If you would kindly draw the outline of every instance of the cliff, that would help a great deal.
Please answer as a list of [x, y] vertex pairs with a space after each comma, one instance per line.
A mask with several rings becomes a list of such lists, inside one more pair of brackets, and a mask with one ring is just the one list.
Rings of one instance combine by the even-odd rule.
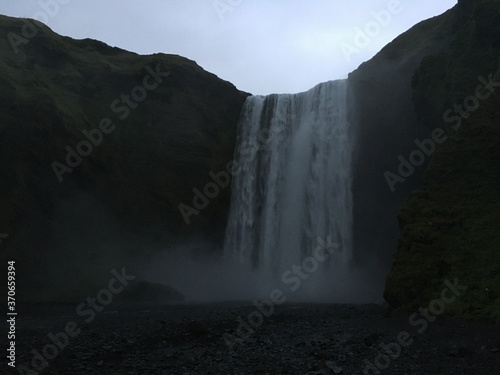
[[412, 85], [416, 113], [421, 121], [429, 127], [445, 134], [446, 142], [438, 146], [425, 173], [423, 186], [413, 193], [400, 210], [399, 219], [401, 231], [392, 269], [385, 288], [385, 297], [394, 311], [415, 311], [435, 300], [441, 301], [445, 280], [459, 283], [464, 289], [455, 303], [445, 306], [445, 314], [466, 318], [479, 318], [500, 322], [500, 238], [498, 227], [500, 222], [499, 191], [500, 130], [498, 122], [500, 114], [500, 1], [467, 1], [463, 0], [453, 9], [454, 19], [445, 44], [436, 52], [425, 57], [414, 74]]
[[155, 249], [165, 248], [182, 238], [198, 239], [208, 246], [204, 251], [220, 245], [228, 211], [230, 188], [224, 188], [195, 214], [182, 216], [179, 205], [193, 206], [194, 189], [202, 190], [213, 179], [208, 173], [225, 171], [227, 162], [232, 159], [240, 110], [247, 94], [239, 91], [232, 85], [205, 71], [194, 62], [180, 56], [159, 54], [142, 56], [109, 46], [94, 40], [75, 40], [57, 35], [38, 21], [0, 16], [0, 47], [0, 148], [1, 152], [0, 173], [0, 232], [9, 235], [3, 242], [3, 257], [17, 260], [19, 281], [27, 292], [22, 297], [51, 295], [52, 291], [69, 289], [82, 283], [88, 285], [94, 275], [106, 273], [120, 261], [125, 265], [136, 256], [145, 257]]
[[422, 175], [429, 160], [427, 160], [402, 178], [395, 179], [401, 164], [401, 158], [408, 158], [409, 154], [416, 148], [415, 141], [425, 139], [429, 134], [429, 129], [421, 122], [414, 108], [412, 82], [414, 74], [424, 58], [437, 52], [445, 47], [455, 19], [455, 10], [451, 10], [440, 16], [421, 22], [384, 47], [374, 58], [366, 62], [349, 75], [349, 114], [355, 144], [353, 174], [354, 224], [353, 228], [355, 261], [358, 265], [374, 270], [374, 282], [380, 286], [381, 295], [386, 276], [389, 271], [393, 252], [396, 246], [399, 233], [397, 217], [399, 209], [411, 191], [419, 187], [422, 182]]
[[440, 16], [420, 23], [397, 38], [371, 60], [363, 64], [349, 76], [351, 105], [350, 112], [356, 147], [354, 158], [354, 236], [357, 265], [374, 264], [381, 270], [372, 277], [382, 278], [389, 273], [383, 293], [393, 312], [413, 312], [428, 306], [431, 301], [440, 299], [446, 280], [467, 286], [467, 292], [460, 296], [459, 300], [446, 308], [446, 314], [468, 318], [474, 317], [500, 320], [500, 264], [497, 229], [499, 217], [498, 204], [498, 92], [500, 49], [500, 2], [489, 0], [461, 0], [454, 8]]
[[[59, 36], [37, 21], [0, 17], [0, 52], [0, 148], [2, 157], [0, 163], [0, 239], [4, 258], [17, 260], [22, 298], [44, 300], [63, 298], [100, 286], [110, 269], [135, 264], [179, 243], [192, 242], [199, 254], [213, 253], [221, 243], [229, 206], [230, 188], [204, 191], [233, 157], [236, 138], [236, 124], [246, 95], [187, 59], [171, 55], [140, 56], [93, 40], [75, 40]], [[500, 80], [500, 2], [496, 0], [461, 0], [452, 11], [420, 23], [399, 37], [349, 76], [349, 116], [355, 141], [353, 177], [355, 264], [373, 271], [372, 277], [394, 312], [413, 311], [439, 297], [445, 281], [458, 281], [468, 289], [446, 312], [454, 316], [500, 319], [500, 284], [498, 181], [499, 135], [497, 123], [499, 99], [496, 82]]]

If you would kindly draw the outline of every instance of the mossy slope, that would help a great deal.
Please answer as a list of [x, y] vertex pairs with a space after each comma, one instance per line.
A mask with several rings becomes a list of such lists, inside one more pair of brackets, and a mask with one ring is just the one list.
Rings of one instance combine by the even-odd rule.
[[[52, 273], [71, 271], [89, 278], [98, 263], [117, 250], [112, 247], [126, 246], [130, 252], [145, 255], [149, 246], [131, 245], [130, 237], [145, 237], [158, 248], [170, 245], [180, 236], [203, 239], [213, 243], [220, 243], [228, 210], [230, 190], [225, 188], [199, 215], [192, 216], [191, 226], [186, 224], [178, 209], [180, 203], [192, 205], [194, 187], [201, 189], [211, 180], [208, 172], [224, 171], [226, 163], [232, 159], [240, 110], [247, 94], [240, 92], [232, 85], [205, 71], [194, 62], [180, 56], [160, 54], [142, 56], [109, 46], [94, 40], [75, 40], [57, 35], [44, 25], [35, 21], [0, 16], [0, 176], [0, 233], [8, 233], [9, 237], [2, 245], [9, 257], [18, 260], [26, 282], [31, 281], [34, 288], [37, 284], [50, 284], [43, 278]], [[116, 127], [72, 173], [65, 173], [63, 183], [59, 182], [52, 168], [53, 161], [64, 163], [67, 145], [73, 148], [85, 138], [81, 131], [96, 129], [103, 118], [111, 118]], [[171, 74], [121, 121], [110, 105], [123, 94], [130, 95], [133, 88], [142, 85], [144, 77], [148, 74], [147, 67]], [[7, 37], [13, 33], [22, 36], [22, 30], [27, 21], [36, 26], [37, 34], [15, 52]]]
[[447, 307], [446, 314], [464, 318], [481, 318], [500, 322], [500, 174], [500, 92], [480, 102], [479, 108], [467, 118], [463, 118], [459, 129], [455, 131], [444, 121], [443, 114], [455, 104], [462, 104], [467, 97], [475, 95], [480, 75], [487, 79], [490, 75], [500, 81], [499, 65], [500, 61], [500, 1], [460, 1], [454, 11], [456, 19], [448, 44], [439, 52], [425, 58], [416, 72], [413, 81], [415, 109], [420, 119], [430, 127], [447, 129], [451, 137], [439, 147], [426, 171], [422, 188], [414, 192], [402, 208], [399, 216], [401, 232], [392, 270], [386, 283], [385, 296], [394, 311], [412, 311], [428, 305], [431, 300], [439, 298], [446, 279], [458, 281], [468, 289], [455, 303]]

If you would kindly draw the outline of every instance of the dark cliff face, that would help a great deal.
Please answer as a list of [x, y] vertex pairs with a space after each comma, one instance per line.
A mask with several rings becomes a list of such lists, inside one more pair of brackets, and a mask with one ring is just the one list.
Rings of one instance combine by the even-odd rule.
[[[173, 243], [183, 236], [220, 244], [228, 210], [230, 190], [226, 188], [209, 201], [206, 208], [189, 217], [189, 226], [179, 211], [179, 205], [193, 206], [194, 188], [201, 190], [213, 180], [208, 173], [226, 171], [226, 163], [232, 159], [240, 110], [247, 94], [240, 92], [232, 85], [205, 71], [194, 62], [175, 55], [140, 56], [91, 40], [74, 40], [57, 35], [37, 21], [0, 17], [0, 45], [0, 138], [1, 162], [0, 232], [10, 235], [1, 245], [7, 249], [7, 256], [17, 260], [27, 283], [35, 290], [37, 284], [46, 289], [52, 284], [45, 279], [65, 280], [52, 276], [60, 272], [65, 275], [75, 273], [87, 278], [121, 259], [127, 259]], [[148, 237], [147, 245], [140, 239]]]
[[448, 41], [439, 51], [424, 58], [415, 73], [412, 86], [416, 113], [427, 126], [447, 133], [448, 139], [439, 147], [426, 171], [423, 185], [403, 206], [399, 216], [401, 232], [392, 270], [386, 284], [385, 297], [395, 311], [411, 311], [427, 306], [434, 298], [440, 302], [446, 279], [463, 287], [457, 300], [445, 306], [445, 312], [459, 317], [488, 319], [500, 322], [500, 236], [498, 230], [500, 222], [499, 192], [500, 130], [500, 1], [462, 0], [455, 9], [455, 21], [448, 36]]
[[349, 75], [350, 99], [349, 115], [355, 137], [353, 189], [354, 211], [354, 247], [357, 260], [379, 264], [382, 269], [380, 283], [383, 284], [384, 275], [388, 270], [392, 253], [396, 245], [398, 233], [397, 214], [400, 206], [412, 190], [419, 186], [425, 163], [396, 182], [388, 176], [399, 175], [400, 157], [408, 159], [409, 155], [416, 147], [415, 140], [421, 140], [428, 136], [429, 130], [419, 120], [415, 112], [412, 97], [412, 80], [414, 73], [424, 57], [439, 50], [446, 44], [447, 36], [454, 19], [454, 14], [450, 11], [443, 15], [420, 23], [393, 41], [371, 60], [363, 64], [355, 71]]
[[[355, 250], [359, 258], [381, 263], [384, 272], [394, 260], [385, 288], [384, 296], [395, 311], [413, 311], [439, 297], [445, 281], [459, 279], [471, 287], [471, 291], [452, 306], [447, 307], [447, 313], [465, 317], [477, 316], [498, 319], [500, 308], [498, 241], [498, 211], [495, 207], [498, 195], [492, 187], [498, 185], [498, 128], [498, 98], [485, 87], [498, 74], [500, 59], [500, 2], [495, 0], [461, 0], [456, 7], [441, 16], [420, 23], [388, 45], [375, 57], [350, 75], [351, 99], [350, 117], [356, 134], [354, 166], [354, 222]], [[474, 111], [465, 111], [455, 105], [474, 107]], [[488, 100], [478, 99], [477, 110], [474, 97], [479, 94], [483, 98], [488, 96]], [[393, 190], [384, 175], [390, 171]]]

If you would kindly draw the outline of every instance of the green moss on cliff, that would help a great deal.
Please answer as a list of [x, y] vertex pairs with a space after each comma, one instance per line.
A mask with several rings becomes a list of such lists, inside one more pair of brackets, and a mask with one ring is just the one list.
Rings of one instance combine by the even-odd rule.
[[397, 253], [394, 258], [393, 270], [387, 282], [385, 295], [394, 307], [400, 310], [410, 310], [427, 305], [433, 298], [439, 298], [445, 279], [456, 279], [469, 288], [458, 301], [447, 307], [447, 313], [467, 318], [480, 317], [500, 321], [500, 235], [498, 231], [500, 224], [500, 174], [498, 170], [500, 159], [500, 128], [496, 119], [500, 118], [500, 94], [481, 105], [482, 106], [436, 153], [426, 173], [424, 187], [412, 195], [400, 212], [401, 235]]
[[[388, 278], [384, 295], [394, 311], [412, 311], [429, 304], [432, 299], [439, 298], [444, 286], [444, 280], [459, 280], [460, 284], [467, 286], [467, 291], [454, 303], [446, 307], [446, 313], [457, 317], [489, 319], [500, 323], [500, 203], [500, 146], [500, 89], [494, 95], [480, 102], [479, 108], [467, 119], [463, 119], [461, 127], [455, 132], [450, 128], [450, 138], [439, 147], [426, 171], [424, 184], [420, 190], [414, 192], [402, 208], [399, 215], [401, 232], [392, 270]], [[448, 124], [443, 121], [443, 113], [457, 104], [462, 104], [467, 97], [475, 95], [479, 84], [478, 77], [499, 76], [500, 50], [497, 17], [500, 12], [500, 1], [464, 1], [454, 11], [457, 22], [450, 35], [450, 44], [436, 55], [425, 58], [416, 73], [413, 82], [415, 108], [421, 120], [431, 127], [447, 128]]]
[[[0, 35], [21, 35], [26, 22], [35, 23], [37, 35], [19, 45], [17, 54], [7, 37], [0, 38], [0, 97], [2, 104], [0, 115], [0, 148], [2, 155], [0, 163], [0, 233], [10, 233], [9, 240], [2, 243], [8, 253], [18, 260], [24, 274], [20, 278], [32, 283], [32, 292], [46, 283], [45, 276], [60, 268], [73, 269], [85, 279], [97, 269], [89, 260], [90, 254], [101, 253], [96, 259], [111, 258], [119, 242], [127, 248], [122, 251], [140, 254], [146, 250], [140, 245], [121, 239], [130, 235], [150, 239], [158, 249], [168, 246], [182, 236], [207, 240], [211, 243], [219, 243], [222, 236], [229, 204], [230, 188], [225, 189], [186, 224], [178, 208], [181, 203], [192, 205], [195, 188], [202, 189], [210, 180], [209, 172], [225, 170], [226, 163], [232, 159], [240, 110], [247, 94], [239, 91], [232, 85], [205, 71], [193, 61], [179, 56], [160, 54], [141, 56], [91, 40], [75, 40], [57, 35], [47, 27], [35, 21], [0, 16]], [[71, 173], [65, 173], [60, 184], [51, 165], [55, 161], [65, 164], [67, 145], [75, 149], [78, 143], [86, 139], [82, 131], [96, 129], [103, 118], [110, 118], [116, 127]], [[112, 103], [142, 84], [148, 68], [170, 73], [156, 89], [148, 91], [146, 99], [136, 104], [125, 119], [110, 107]], [[106, 232], [117, 240], [111, 245], [101, 238]], [[58, 267], [59, 259], [65, 259], [68, 264]], [[100, 268], [108, 267], [96, 260]]]

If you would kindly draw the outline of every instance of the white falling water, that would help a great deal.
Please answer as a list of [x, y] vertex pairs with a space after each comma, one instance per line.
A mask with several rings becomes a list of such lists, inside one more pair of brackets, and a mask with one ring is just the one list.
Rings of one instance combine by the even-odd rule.
[[325, 261], [320, 262], [315, 274], [321, 274], [321, 280], [315, 283], [307, 278], [301, 284], [301, 294], [317, 293], [322, 283], [336, 280], [347, 273], [352, 251], [352, 216], [351, 173], [352, 139], [347, 119], [346, 102], [347, 81], [341, 80], [320, 84], [306, 93], [249, 97], [244, 106], [238, 130], [238, 146], [236, 160], [242, 171], [233, 178], [233, 195], [225, 242], [225, 259], [236, 259], [263, 280], [272, 280], [273, 286], [283, 282], [283, 274], [313, 255], [315, 250], [321, 243], [332, 242], [339, 244], [334, 254]]

